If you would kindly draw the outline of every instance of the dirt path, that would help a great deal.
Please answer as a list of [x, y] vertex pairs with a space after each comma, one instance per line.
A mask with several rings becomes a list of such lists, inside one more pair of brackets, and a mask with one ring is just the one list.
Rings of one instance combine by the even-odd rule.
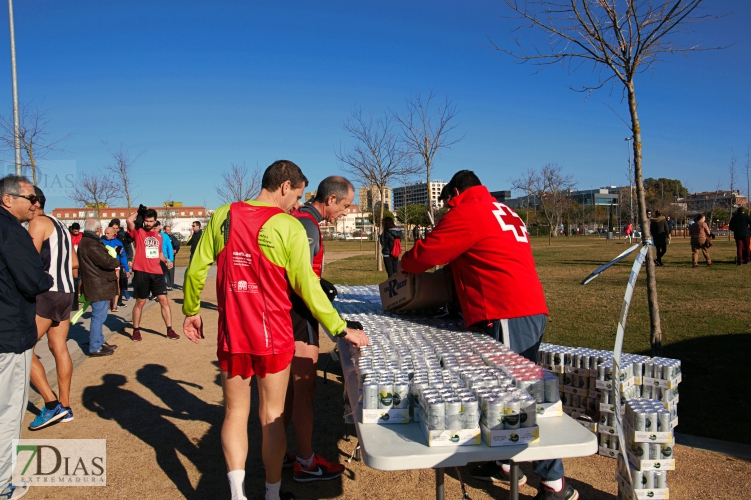
[[[120, 346], [114, 356], [103, 358], [90, 358], [77, 367], [74, 374], [72, 400], [75, 418], [73, 423], [55, 425], [34, 433], [24, 429], [23, 437], [46, 438], [107, 438], [107, 487], [35, 487], [25, 497], [31, 499], [178, 499], [229, 499], [229, 492], [220, 441], [223, 412], [215, 352], [217, 314], [213, 283], [207, 283], [203, 297], [206, 341], [197, 346], [182, 338], [178, 341], [167, 340], [158, 308], [153, 307], [143, 315], [144, 339], [141, 343], [130, 342], [130, 327], [108, 340]], [[323, 384], [323, 371], [319, 371], [314, 444], [315, 450], [334, 462], [347, 463], [347, 469], [342, 479], [320, 484], [293, 482], [290, 470], [283, 473], [283, 489], [294, 492], [298, 498], [393, 499], [434, 499], [434, 472], [430, 470], [383, 472], [372, 469], [359, 462], [345, 462], [354, 449], [356, 438], [345, 439], [342, 417], [342, 387], [336, 375], [328, 374], [328, 383]], [[679, 446], [676, 450], [678, 470], [668, 475], [672, 499], [745, 498], [751, 486], [751, 465], [748, 461]], [[613, 460], [597, 456], [564, 461], [567, 475], [585, 499], [613, 499], [616, 491]], [[264, 478], [260, 457], [260, 432], [255, 406], [249, 424], [250, 449], [247, 466], [246, 488], [249, 498], [262, 498]], [[466, 468], [459, 468], [471, 500], [507, 497], [506, 488], [486, 485], [470, 479]], [[446, 498], [459, 500], [462, 494], [456, 470], [448, 469], [446, 480]], [[538, 481], [531, 476], [531, 468], [526, 463], [523, 467], [531, 481], [521, 489], [521, 498], [528, 500], [534, 497]], [[170, 297], [176, 326], [182, 323], [180, 308], [183, 296], [178, 292]], [[319, 368], [323, 368], [334, 345], [324, 338]], [[29, 412], [24, 422], [26, 428], [34, 416]], [[291, 436], [288, 449], [295, 451], [294, 440]]]

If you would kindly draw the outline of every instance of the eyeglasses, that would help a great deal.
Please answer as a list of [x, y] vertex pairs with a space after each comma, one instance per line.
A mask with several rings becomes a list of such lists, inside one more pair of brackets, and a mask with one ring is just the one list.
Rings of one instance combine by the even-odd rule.
[[39, 202], [39, 198], [35, 195], [26, 195], [26, 196], [18, 194], [12, 194], [10, 195], [14, 197], [27, 199], [32, 205], [37, 203]]

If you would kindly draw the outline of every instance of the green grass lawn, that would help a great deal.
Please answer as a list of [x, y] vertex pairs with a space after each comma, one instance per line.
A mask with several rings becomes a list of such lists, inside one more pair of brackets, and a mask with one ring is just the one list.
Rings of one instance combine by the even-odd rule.
[[[751, 413], [751, 402], [744, 395], [750, 395], [742, 370], [746, 352], [751, 352], [751, 311], [747, 298], [748, 283], [751, 279], [751, 266], [734, 266], [735, 242], [718, 238], [710, 251], [715, 266], [692, 269], [689, 240], [675, 237], [663, 261], [665, 266], [657, 269], [658, 297], [662, 323], [664, 356], [681, 359], [683, 367], [683, 381], [680, 386], [679, 422], [678, 432], [751, 444], [751, 434], [747, 430], [747, 415]], [[579, 346], [612, 350], [625, 288], [635, 254], [609, 269], [587, 286], [578, 284], [593, 270], [627, 248], [622, 240], [610, 241], [598, 237], [556, 238], [550, 247], [545, 237], [532, 242], [538, 273], [545, 289], [550, 315], [544, 341], [569, 346]], [[649, 316], [646, 295], [646, 270], [643, 268], [636, 285], [625, 335], [624, 352], [649, 354]], [[325, 278], [333, 282], [355, 285], [380, 283], [386, 279], [386, 272], [376, 272], [373, 256], [367, 255], [340, 260], [326, 266]], [[340, 245], [336, 251], [356, 251], [356, 242], [326, 242], [326, 251], [333, 251], [333, 243]]]

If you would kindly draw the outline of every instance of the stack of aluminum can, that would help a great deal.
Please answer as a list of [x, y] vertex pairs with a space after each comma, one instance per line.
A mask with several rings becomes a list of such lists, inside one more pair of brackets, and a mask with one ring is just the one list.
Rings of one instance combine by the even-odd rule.
[[[643, 471], [635, 469], [632, 467], [627, 468], [625, 460], [620, 456], [617, 460], [616, 478], [618, 483], [617, 500], [632, 500], [634, 496], [630, 486], [631, 484], [635, 490], [643, 490], [637, 498], [651, 498], [656, 496], [654, 490], [656, 489], [665, 490], [658, 498], [669, 498], [669, 491], [667, 479], [668, 471], [662, 470], [647, 470]], [[631, 480], [630, 485], [625, 478], [630, 475]]]

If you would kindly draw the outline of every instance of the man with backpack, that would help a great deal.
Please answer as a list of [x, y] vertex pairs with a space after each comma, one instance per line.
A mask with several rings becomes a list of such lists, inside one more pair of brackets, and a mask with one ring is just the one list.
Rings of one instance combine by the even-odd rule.
[[402, 237], [402, 230], [395, 225], [393, 218], [389, 217], [384, 217], [383, 222], [383, 231], [379, 237], [384, 264], [389, 278], [396, 272], [399, 259], [401, 255], [402, 249], [401, 241]]

